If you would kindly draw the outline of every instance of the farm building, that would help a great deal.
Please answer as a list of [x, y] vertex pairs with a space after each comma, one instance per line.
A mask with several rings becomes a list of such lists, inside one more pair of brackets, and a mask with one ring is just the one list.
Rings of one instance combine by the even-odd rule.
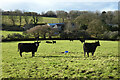
[[57, 28], [60, 32], [61, 31], [63, 26], [64, 26], [64, 23], [48, 23], [47, 25], [53, 28]]

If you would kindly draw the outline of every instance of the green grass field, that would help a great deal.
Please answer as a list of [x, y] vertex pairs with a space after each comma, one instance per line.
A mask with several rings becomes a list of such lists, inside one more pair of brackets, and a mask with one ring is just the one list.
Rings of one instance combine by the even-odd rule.
[[[100, 45], [102, 46], [97, 47], [96, 51], [93, 57], [92, 56], [90, 53], [90, 57], [84, 57], [83, 50], [83, 44], [79, 41], [78, 40], [71, 42], [67, 40], [57, 40], [57, 43], [55, 44], [46, 44], [45, 41], [42, 41], [39, 46], [38, 50], [35, 54], [35, 57], [30, 57], [32, 56], [31, 52], [29, 53], [23, 53], [23, 57], [20, 57], [17, 47], [18, 43], [23, 42], [34, 42], [32, 41], [28, 41], [10, 42], [2, 42], [2, 77], [5, 78], [40, 78], [42, 77], [47, 78], [51, 77], [58, 78], [81, 78], [79, 77], [86, 78], [120, 78], [119, 74], [118, 73], [118, 64], [118, 57], [119, 59], [118, 52], [118, 41], [100, 41]], [[95, 42], [92, 40], [90, 40], [86, 42]], [[62, 53], [65, 51], [69, 51], [69, 53]]]

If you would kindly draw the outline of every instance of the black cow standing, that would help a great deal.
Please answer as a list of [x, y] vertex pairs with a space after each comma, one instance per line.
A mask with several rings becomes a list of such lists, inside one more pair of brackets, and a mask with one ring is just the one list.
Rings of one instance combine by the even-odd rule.
[[55, 41], [53, 41], [53, 44], [57, 42]]
[[22, 58], [22, 52], [32, 52], [32, 58], [35, 54], [35, 53], [37, 50], [40, 42], [36, 42], [32, 43], [19, 43], [18, 46], [18, 51], [20, 51], [20, 55]]
[[53, 43], [50, 41], [46, 41], [46, 43]]
[[89, 56], [89, 52], [93, 53], [92, 54], [93, 57], [95, 51], [98, 45], [99, 47], [100, 45], [99, 41], [98, 41], [94, 43], [84, 43], [83, 47], [84, 51], [84, 57], [87, 51], [88, 58]]
[[55, 41], [46, 41], [46, 43], [52, 43], [50, 44], [54, 43], [53, 44], [57, 42]]

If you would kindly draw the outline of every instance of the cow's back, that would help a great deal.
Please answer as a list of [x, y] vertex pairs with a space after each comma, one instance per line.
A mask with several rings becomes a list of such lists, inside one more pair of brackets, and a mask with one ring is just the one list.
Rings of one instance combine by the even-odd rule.
[[37, 46], [33, 43], [20, 43], [19, 46], [21, 48], [19, 48], [21, 52], [36, 52], [37, 50]]
[[85, 52], [95, 52], [96, 48], [97, 47], [95, 43], [84, 43], [83, 47]]

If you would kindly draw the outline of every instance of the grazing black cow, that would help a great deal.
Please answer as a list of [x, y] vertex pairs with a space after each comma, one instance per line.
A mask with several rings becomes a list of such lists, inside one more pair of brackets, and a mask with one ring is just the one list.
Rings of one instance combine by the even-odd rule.
[[35, 42], [33, 43], [19, 43], [18, 46], [18, 51], [20, 51], [20, 55], [22, 58], [22, 52], [32, 52], [32, 57], [33, 57], [38, 48], [40, 42]]
[[50, 41], [46, 41], [46, 43], [53, 43]]
[[92, 43], [84, 43], [83, 47], [84, 51], [84, 57], [87, 51], [88, 58], [89, 56], [89, 52], [93, 53], [92, 54], [93, 57], [95, 51], [98, 45], [99, 47], [100, 45], [99, 40], [98, 42]]
[[57, 42], [55, 41], [53, 41], [53, 44]]

